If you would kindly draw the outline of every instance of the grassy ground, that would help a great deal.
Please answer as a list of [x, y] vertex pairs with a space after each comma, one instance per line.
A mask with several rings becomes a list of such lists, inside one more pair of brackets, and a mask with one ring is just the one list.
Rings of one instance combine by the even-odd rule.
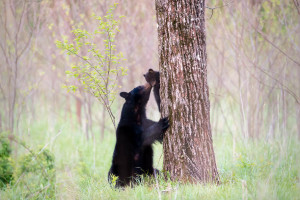
[[[56, 179], [54, 184], [55, 188], [52, 198], [65, 199], [188, 199], [300, 199], [300, 184], [299, 180], [300, 168], [300, 150], [299, 141], [295, 138], [276, 138], [267, 142], [263, 140], [247, 140], [227, 134], [214, 136], [214, 144], [218, 168], [222, 183], [218, 186], [211, 184], [204, 185], [200, 184], [187, 184], [165, 181], [161, 177], [156, 180], [144, 180], [142, 184], [132, 188], [128, 187], [123, 190], [112, 189], [107, 182], [107, 173], [109, 169], [115, 141], [115, 134], [108, 130], [104, 141], [100, 142], [100, 137], [96, 137], [95, 144], [92, 139], [88, 141], [77, 126], [67, 123], [62, 118], [60, 121], [52, 122], [46, 120], [33, 123], [30, 127], [24, 128], [25, 132], [19, 136], [31, 150], [43, 148], [48, 149], [55, 155], [55, 169]], [[0, 190], [0, 199], [42, 199], [51, 197], [45, 185], [37, 184], [39, 175], [34, 173], [29, 176], [18, 177], [15, 172], [15, 179], [6, 189]], [[14, 166], [17, 172], [19, 159], [28, 152], [23, 146], [14, 144], [12, 148], [18, 147], [18, 152], [14, 151], [12, 155]], [[162, 145], [158, 144], [155, 147], [155, 167], [162, 170]], [[30, 136], [26, 131], [30, 130]], [[99, 133], [98, 129], [93, 132]]]

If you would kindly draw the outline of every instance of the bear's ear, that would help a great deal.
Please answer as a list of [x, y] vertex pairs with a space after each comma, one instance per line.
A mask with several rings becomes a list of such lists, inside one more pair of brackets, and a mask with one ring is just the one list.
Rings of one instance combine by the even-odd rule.
[[122, 97], [126, 99], [130, 96], [130, 93], [125, 92], [121, 92], [120, 95]]
[[153, 69], [149, 69], [149, 72], [152, 73], [155, 71]]

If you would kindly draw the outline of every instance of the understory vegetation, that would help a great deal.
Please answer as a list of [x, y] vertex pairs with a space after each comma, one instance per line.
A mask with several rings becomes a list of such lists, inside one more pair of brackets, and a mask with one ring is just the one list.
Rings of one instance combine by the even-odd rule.
[[[121, 190], [111, 188], [107, 181], [107, 175], [110, 165], [115, 142], [114, 129], [108, 130], [102, 142], [98, 133], [94, 139], [87, 140], [80, 127], [73, 123], [66, 123], [64, 116], [56, 116], [58, 120], [52, 121], [45, 118], [33, 123], [29, 128], [24, 124], [23, 130], [30, 130], [30, 134], [25, 132], [18, 136], [14, 137], [7, 135], [10, 146], [14, 149], [8, 159], [12, 162], [13, 177], [0, 191], [1, 199], [96, 199], [297, 199], [300, 194], [299, 186], [300, 156], [299, 140], [295, 136], [285, 137], [278, 136], [267, 140], [263, 138], [259, 140], [242, 138], [236, 134], [225, 133], [213, 135], [217, 163], [221, 181], [221, 185], [209, 184], [205, 185], [199, 184], [181, 183], [163, 179], [163, 177], [142, 179], [141, 184]], [[162, 144], [155, 144], [155, 152], [154, 167], [162, 170]], [[0, 174], [4, 169], [1, 164]], [[1, 152], [4, 147], [2, 141]], [[95, 133], [100, 132], [96, 128]]]
[[[75, 1], [64, 0], [58, 1], [39, 1], [5, 0], [0, 2], [0, 165], [0, 200], [12, 199], [129, 199], [268, 199], [300, 199], [300, 26], [300, 5], [297, 0], [282, 1], [278, 0], [246, 0], [242, 1], [220, 0], [206, 1], [207, 81], [209, 85], [210, 113], [214, 150], [221, 182], [218, 186], [214, 184], [184, 183], [162, 178], [143, 178], [140, 184], [120, 190], [112, 188], [107, 181], [107, 174], [111, 163], [115, 142], [115, 130], [124, 100], [118, 96], [119, 92], [128, 91], [146, 82], [144, 75], [150, 68], [159, 71], [158, 36], [155, 1], [141, 0], [120, 1], [118, 6], [112, 1], [103, 0]], [[152, 93], [147, 108], [147, 116], [151, 119], [158, 121], [160, 116]], [[155, 144], [154, 167], [163, 170], [163, 150], [161, 144]], [[76, 56], [70, 56], [57, 48], [56, 44], [62, 49]], [[63, 87], [76, 91], [70, 92]], [[91, 89], [89, 94], [87, 88]]]

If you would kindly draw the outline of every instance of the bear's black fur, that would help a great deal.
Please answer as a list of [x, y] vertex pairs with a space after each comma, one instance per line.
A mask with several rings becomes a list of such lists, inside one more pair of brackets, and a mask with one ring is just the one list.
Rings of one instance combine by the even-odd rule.
[[157, 122], [152, 121], [146, 118], [146, 110], [145, 108], [149, 98], [152, 86], [147, 83], [145, 86], [141, 86], [134, 88], [130, 93], [123, 92], [119, 93], [121, 97], [125, 98], [126, 101], [123, 106], [119, 124], [118, 125], [116, 133], [116, 143], [113, 155], [112, 164], [108, 176], [109, 181], [111, 182], [111, 176], [113, 175], [118, 177], [116, 184], [117, 187], [129, 185], [131, 181], [134, 182], [138, 177], [138, 175], [148, 174], [152, 175], [154, 173], [153, 164], [153, 155], [152, 144], [156, 141], [162, 141], [165, 132], [169, 126], [168, 118], [164, 118]]
[[153, 87], [154, 87], [154, 90], [153, 90], [156, 102], [158, 106], [160, 112], [160, 104], [161, 102], [159, 90], [160, 90], [160, 73], [157, 71], [152, 70], [154, 69], [149, 69], [147, 73], [143, 75], [148, 83]]

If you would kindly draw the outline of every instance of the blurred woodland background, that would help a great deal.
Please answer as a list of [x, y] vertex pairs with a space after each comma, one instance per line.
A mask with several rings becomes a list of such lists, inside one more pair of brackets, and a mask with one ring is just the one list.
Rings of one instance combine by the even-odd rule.
[[[208, 65], [208, 80], [210, 92], [212, 134], [214, 138], [231, 134], [229, 147], [232, 154], [236, 154], [237, 141], [252, 142], [268, 142], [280, 137], [280, 141], [300, 136], [300, 0], [230, 0], [226, 1], [212, 0], [206, 2], [206, 26]], [[32, 147], [45, 144], [60, 137], [70, 138], [72, 135], [87, 140], [86, 147], [92, 149], [102, 145], [106, 138], [114, 138], [115, 131], [103, 106], [93, 97], [86, 92], [72, 79], [68, 79], [65, 73], [76, 60], [57, 48], [55, 42], [65, 37], [74, 38], [70, 30], [79, 25], [82, 29], [91, 30], [97, 26], [97, 21], [93, 20], [93, 13], [102, 17], [114, 2], [102, 0], [81, 1], [77, 0], [45, 0], [39, 1], [1, 0], [0, 8], [0, 132], [9, 132], [11, 140], [24, 140]], [[149, 68], [158, 69], [158, 44], [155, 2], [147, 0], [121, 0], [113, 14], [117, 16], [124, 15], [119, 24], [120, 31], [116, 36], [116, 48], [123, 53], [125, 60], [120, 64], [128, 68], [127, 75], [118, 80], [121, 86], [120, 91], [128, 91], [137, 86], [145, 83], [143, 75]], [[147, 111], [150, 118], [158, 120], [160, 115], [152, 96]], [[123, 100], [118, 95], [112, 108], [117, 124]], [[80, 87], [77, 92], [69, 92], [63, 87], [69, 80]], [[22, 151], [19, 143], [12, 142], [13, 161]], [[69, 136], [59, 135], [61, 130], [68, 130]], [[299, 177], [296, 171], [295, 182], [299, 183]], [[59, 162], [64, 162], [65, 158], [57, 158]], [[299, 146], [295, 145], [296, 151], [299, 152]], [[223, 151], [217, 146], [215, 151]], [[106, 166], [111, 163], [108, 157]], [[60, 150], [53, 150], [56, 155]], [[111, 158], [111, 151], [106, 153]]]
[[[300, 93], [299, 28], [299, 4], [295, 1], [282, 1], [276, 0], [264, 1], [246, 0], [244, 1], [208, 1], [206, 15], [209, 83], [210, 89], [213, 134], [221, 134], [225, 132], [238, 132], [243, 136], [256, 138], [260, 136], [267, 138], [273, 137], [277, 134], [288, 135], [298, 132], [300, 135], [300, 114], [299, 99]], [[31, 123], [39, 118], [42, 114], [49, 119], [49, 123], [54, 123], [58, 116], [63, 116], [70, 123], [80, 124], [87, 138], [94, 134], [100, 134], [104, 136], [106, 128], [111, 128], [105, 120], [107, 116], [99, 104], [92, 97], [82, 90], [76, 93], [69, 92], [61, 87], [67, 82], [65, 72], [70, 69], [73, 59], [56, 48], [55, 41], [60, 40], [65, 36], [70, 39], [74, 38], [71, 31], [75, 25], [91, 31], [96, 25], [96, 21], [92, 19], [92, 14], [104, 15], [112, 3], [108, 1], [2, 1], [1, 6], [1, 64], [0, 95], [1, 100], [0, 127], [2, 131], [9, 130], [17, 134], [27, 134], [31, 131], [22, 129], [20, 123], [29, 127]], [[116, 15], [124, 15], [121, 21], [117, 38], [117, 49], [123, 53], [126, 60], [121, 64], [128, 68], [128, 76], [121, 79], [122, 90], [130, 91], [133, 87], [145, 83], [142, 75], [150, 68], [158, 69], [157, 31], [156, 27], [155, 6], [152, 1], [121, 1], [116, 11]], [[92, 130], [92, 126], [101, 126], [103, 130], [96, 133]], [[116, 117], [122, 102], [116, 102]], [[229, 126], [228, 121], [235, 122]]]

